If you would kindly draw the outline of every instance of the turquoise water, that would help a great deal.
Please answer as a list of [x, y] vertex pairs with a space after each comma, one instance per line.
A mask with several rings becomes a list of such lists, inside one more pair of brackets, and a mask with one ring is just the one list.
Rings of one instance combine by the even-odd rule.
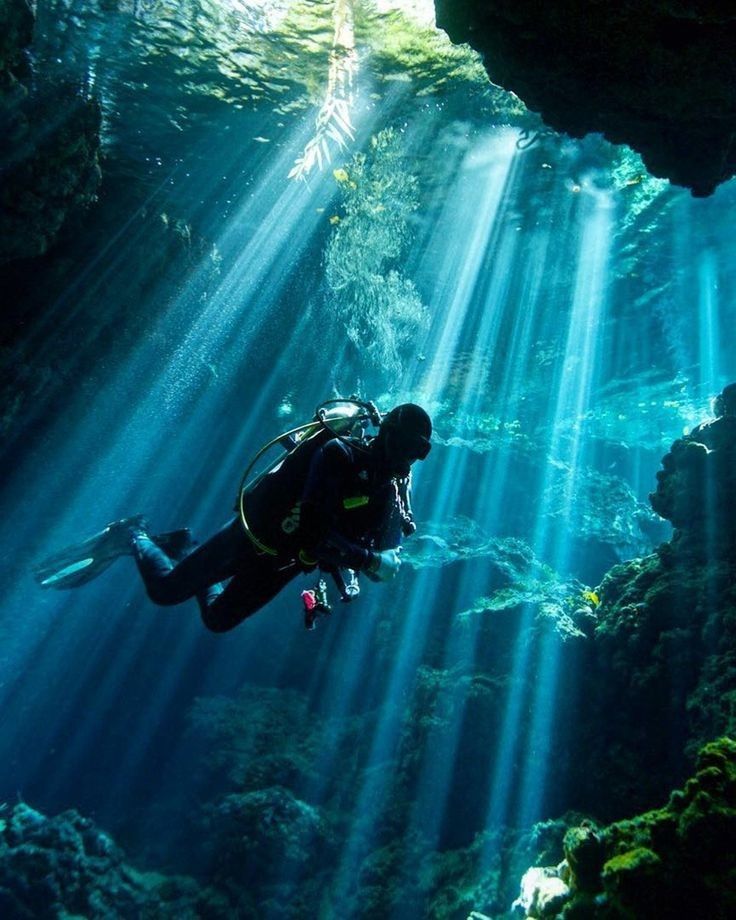
[[[0, 798], [20, 797], [46, 813], [76, 808], [113, 834], [135, 864], [253, 890], [259, 916], [317, 916], [399, 916], [402, 909], [429, 910], [409, 879], [440, 854], [464, 854], [463, 877], [452, 884], [480, 900], [487, 872], [497, 877], [501, 827], [524, 829], [579, 805], [557, 773], [566, 730], [557, 702], [583, 681], [562, 662], [556, 637], [524, 640], [542, 603], [573, 610], [615, 563], [651, 552], [671, 531], [647, 505], [661, 458], [673, 440], [709, 415], [711, 398], [736, 377], [732, 181], [704, 201], [647, 174], [637, 155], [594, 136], [577, 141], [549, 132], [518, 99], [488, 84], [478, 59], [433, 30], [428, 4], [192, 2], [39, 2], [33, 51], [37, 72], [72, 84], [101, 106], [101, 182], [96, 203], [68, 223], [46, 255], [5, 265], [2, 278], [14, 289], [4, 347], [2, 554]], [[76, 592], [41, 591], [29, 576], [33, 561], [123, 515], [143, 512], [158, 531], [189, 525], [201, 539], [228, 518], [242, 471], [260, 444], [310, 417], [321, 399], [356, 393], [385, 409], [408, 399], [426, 405], [436, 424], [432, 456], [415, 471], [414, 502], [419, 527], [397, 582], [365, 587], [360, 599], [305, 633], [297, 581], [257, 616], [224, 637], [205, 632], [193, 602], [161, 611], [148, 602], [128, 558]], [[278, 788], [305, 805], [264, 798], [283, 830], [222, 859], [206, 817], [228, 795]], [[486, 710], [477, 701], [488, 684], [501, 694], [499, 706]], [[511, 611], [489, 631], [480, 611]], [[316, 813], [329, 830], [303, 830]], [[298, 856], [278, 850], [294, 834]], [[443, 916], [466, 916], [463, 899]], [[308, 860], [302, 839], [325, 859]]]

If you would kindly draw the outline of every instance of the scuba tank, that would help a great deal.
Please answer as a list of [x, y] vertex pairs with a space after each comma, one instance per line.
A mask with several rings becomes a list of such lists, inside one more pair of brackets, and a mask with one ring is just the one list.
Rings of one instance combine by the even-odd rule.
[[[318, 448], [333, 438], [350, 438], [352, 444], [366, 442], [366, 428], [369, 424], [380, 425], [381, 415], [373, 404], [352, 398], [338, 398], [325, 401], [317, 407], [313, 420], [281, 434], [264, 445], [256, 454], [246, 469], [241, 480], [236, 507], [246, 534], [260, 552], [275, 556], [291, 549], [294, 544], [294, 537], [299, 525], [299, 509], [301, 494], [312, 459]], [[260, 472], [250, 478], [259, 461], [271, 450], [279, 447], [283, 451]]]

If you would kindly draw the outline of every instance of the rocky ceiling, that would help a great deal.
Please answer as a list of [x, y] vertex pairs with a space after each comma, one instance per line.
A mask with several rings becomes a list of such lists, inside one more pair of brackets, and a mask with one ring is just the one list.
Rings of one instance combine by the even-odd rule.
[[438, 25], [457, 43], [466, 42], [481, 53], [491, 81], [515, 93], [551, 127], [576, 137], [598, 131], [615, 143], [626, 143], [640, 153], [651, 173], [690, 188], [695, 196], [706, 196], [736, 172], [736, 2], [730, 0], [494, 0], [435, 0]]

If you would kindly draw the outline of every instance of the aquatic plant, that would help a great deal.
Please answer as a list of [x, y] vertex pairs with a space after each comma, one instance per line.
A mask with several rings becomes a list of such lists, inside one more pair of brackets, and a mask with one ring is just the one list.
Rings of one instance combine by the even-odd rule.
[[562, 640], [582, 638], [591, 633], [594, 620], [592, 606], [587, 602], [583, 586], [578, 583], [567, 583], [552, 577], [547, 580], [534, 580], [499, 589], [489, 596], [478, 598], [470, 609], [462, 612], [461, 616], [514, 610], [518, 613], [525, 609], [535, 609], [540, 623], [547, 620]]
[[564, 580], [553, 569], [536, 558], [530, 546], [519, 538], [489, 536], [471, 519], [463, 515], [444, 522], [423, 522], [422, 531], [407, 546], [404, 553], [404, 563], [417, 569], [442, 566], [483, 558], [486, 562], [488, 579], [499, 585], [492, 594], [477, 598], [471, 607], [459, 612], [457, 616], [464, 619], [483, 612], [497, 612], [536, 606], [540, 616], [552, 620], [562, 637], [586, 635], [584, 628], [592, 628], [588, 620], [592, 611], [600, 604], [599, 596], [573, 579]]
[[386, 128], [372, 138], [368, 152], [356, 154], [335, 176], [341, 192], [341, 208], [324, 253], [324, 275], [327, 292], [327, 310], [343, 327], [361, 366], [374, 369], [381, 368], [389, 379], [399, 375], [404, 353], [428, 322], [428, 314], [413, 281], [402, 272], [401, 260], [409, 240], [410, 217], [418, 206], [418, 180], [408, 169], [402, 146], [402, 135], [394, 128]]
[[334, 0], [333, 21], [334, 29], [325, 96], [324, 100], [316, 118], [315, 134], [308, 142], [287, 177], [304, 181], [315, 165], [321, 169], [324, 163], [331, 161], [330, 141], [337, 145], [338, 150], [345, 148], [348, 140], [354, 140], [354, 130], [350, 114], [353, 98], [353, 82], [358, 60], [355, 45], [353, 22], [352, 0]]

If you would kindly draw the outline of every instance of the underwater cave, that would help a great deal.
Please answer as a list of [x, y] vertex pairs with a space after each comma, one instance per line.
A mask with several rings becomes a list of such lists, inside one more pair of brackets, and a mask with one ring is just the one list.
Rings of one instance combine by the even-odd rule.
[[629, 0], [625, 3], [419, 0], [0, 0], [0, 290], [2, 295], [0, 549], [0, 917], [20, 920], [174, 918], [288, 920], [440, 920], [730, 918], [736, 914], [736, 274], [731, 235], [736, 207], [736, 14], [721, 0]]

